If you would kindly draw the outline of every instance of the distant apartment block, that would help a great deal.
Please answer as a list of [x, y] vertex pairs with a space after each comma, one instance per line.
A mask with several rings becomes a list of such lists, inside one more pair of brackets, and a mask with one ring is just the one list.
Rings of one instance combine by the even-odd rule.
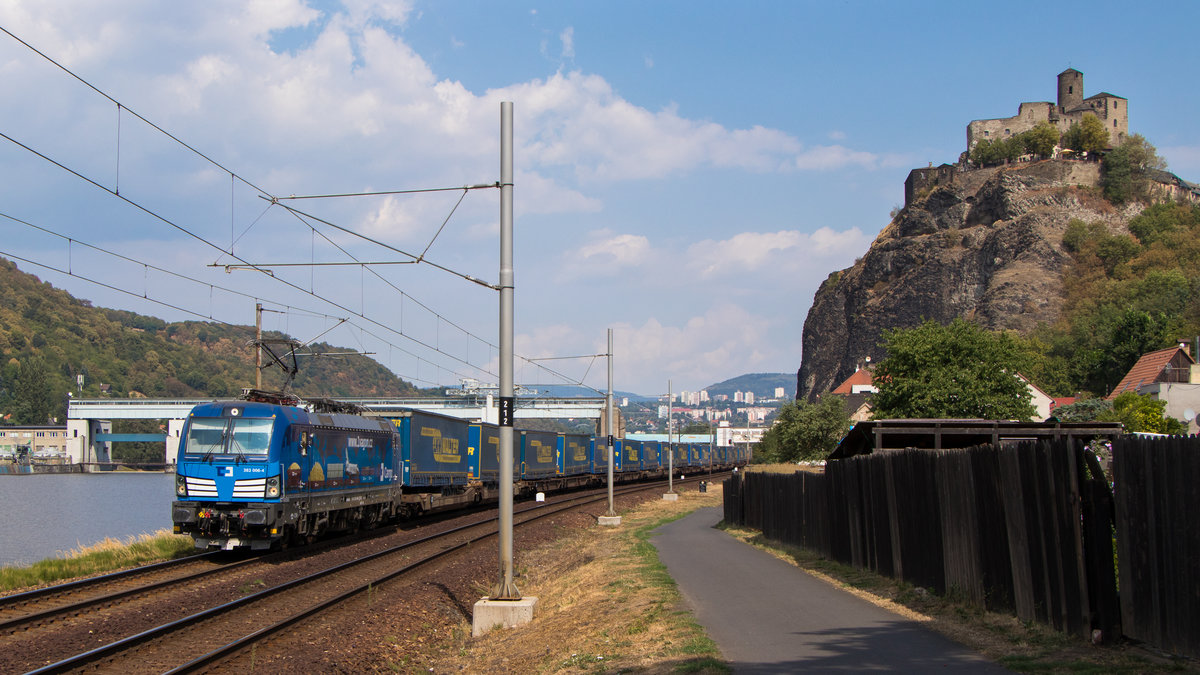
[[11, 458], [15, 456], [16, 450], [19, 446], [27, 446], [33, 456], [46, 458], [59, 457], [67, 457], [70, 451], [80, 444], [80, 439], [69, 432], [64, 424], [63, 426], [13, 426], [0, 428], [0, 458]]

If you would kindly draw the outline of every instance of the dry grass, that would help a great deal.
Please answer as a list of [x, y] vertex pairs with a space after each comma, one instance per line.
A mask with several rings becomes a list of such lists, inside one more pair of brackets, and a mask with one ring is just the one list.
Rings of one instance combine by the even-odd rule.
[[469, 638], [469, 625], [448, 644], [440, 645], [442, 655], [430, 669], [434, 672], [511, 672], [536, 673], [617, 672], [665, 673], [669, 672], [728, 673], [716, 646], [681, 603], [681, 596], [648, 540], [650, 531], [700, 507], [721, 505], [720, 485], [716, 485], [708, 493], [682, 492], [678, 502], [652, 501], [622, 515], [622, 525], [614, 529], [595, 527], [573, 532], [565, 537], [522, 555], [521, 595], [539, 597], [534, 623], [514, 629], [496, 630], [478, 638]]
[[0, 567], [0, 593], [20, 588], [35, 586], [122, 569], [152, 562], [174, 558], [190, 554], [194, 551], [193, 543], [190, 537], [173, 534], [170, 530], [162, 529], [155, 533], [131, 537], [123, 541], [109, 538], [90, 546], [76, 548], [64, 553], [59, 557], [40, 561], [27, 567]]
[[799, 464], [793, 463], [759, 464], [748, 465], [745, 471], [752, 472], [790, 474], [800, 471], [819, 473], [824, 473], [824, 466], [812, 462]]

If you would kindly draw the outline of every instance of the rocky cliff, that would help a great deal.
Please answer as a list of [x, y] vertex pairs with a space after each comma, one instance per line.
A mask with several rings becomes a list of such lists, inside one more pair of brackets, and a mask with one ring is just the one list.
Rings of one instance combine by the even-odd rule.
[[928, 319], [944, 322], [961, 316], [990, 329], [1014, 329], [1023, 333], [1057, 317], [1061, 307], [1061, 277], [1069, 261], [1061, 240], [1070, 219], [1107, 222], [1113, 231], [1121, 230], [1140, 207], [1117, 210], [1099, 195], [1099, 164], [1064, 160], [1049, 160], [1005, 167], [956, 173], [951, 183], [919, 195], [886, 226], [863, 257], [850, 268], [834, 273], [820, 286], [804, 324], [802, 364], [798, 374], [797, 396], [811, 400], [849, 377], [868, 355], [874, 361], [885, 355], [878, 344], [883, 330], [912, 327]]

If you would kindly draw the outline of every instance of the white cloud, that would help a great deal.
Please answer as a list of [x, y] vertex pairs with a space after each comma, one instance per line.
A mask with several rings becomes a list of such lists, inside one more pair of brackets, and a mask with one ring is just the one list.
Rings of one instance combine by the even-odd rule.
[[560, 33], [560, 39], [562, 43], [562, 56], [564, 60], [573, 60], [575, 56], [574, 37], [574, 31], [573, 27], [568, 27]]
[[653, 373], [670, 373], [676, 391], [705, 386], [737, 374], [776, 369], [781, 359], [780, 348], [787, 349], [788, 342], [775, 336], [773, 319], [751, 313], [739, 305], [723, 304], [707, 308], [678, 325], [663, 324], [657, 318], [649, 318], [639, 325], [621, 324], [614, 326], [614, 371], [619, 382], [631, 382], [633, 388], [641, 393], [666, 393], [667, 382], [646, 381], [647, 375]]
[[773, 273], [801, 268], [811, 268], [814, 257], [841, 258], [860, 253], [870, 241], [857, 227], [839, 232], [823, 226], [811, 234], [793, 230], [763, 233], [753, 232], [740, 233], [726, 240], [702, 240], [689, 246], [686, 254], [687, 266], [703, 276], [741, 274], [747, 271], [757, 271]]
[[577, 267], [585, 267], [589, 269], [605, 269], [615, 274], [621, 268], [641, 265], [648, 260], [651, 252], [649, 240], [645, 236], [630, 234], [614, 234], [606, 230], [591, 233], [592, 240], [564, 257], [577, 262]]
[[828, 133], [828, 137], [832, 140], [839, 141], [847, 139], [847, 134], [845, 132], [838, 130], [833, 130]]
[[879, 162], [879, 156], [873, 153], [853, 150], [840, 145], [812, 147], [795, 156], [794, 167], [801, 170], [823, 170], [838, 169], [850, 166], [859, 166], [865, 168], [875, 168]]
[[[619, 389], [650, 395], [666, 392], [669, 378], [673, 380], [673, 390], [697, 389], [738, 374], [749, 372], [774, 372], [781, 363], [790, 364], [794, 356], [787, 351], [800, 340], [780, 339], [778, 319], [756, 314], [739, 305], [722, 303], [703, 308], [699, 312], [668, 323], [654, 317], [643, 318], [640, 323], [618, 322], [613, 324], [614, 378]], [[601, 354], [607, 349], [605, 332], [598, 335], [587, 334], [571, 324], [540, 325], [536, 331], [519, 333], [515, 336], [515, 350], [526, 357], [537, 358], [575, 354]], [[606, 369], [603, 361], [581, 359], [577, 361], [555, 361], [552, 368], [566, 376], [582, 380], [585, 384], [602, 390], [606, 385]], [[516, 380], [527, 384], [562, 382], [522, 360], [516, 363]]]

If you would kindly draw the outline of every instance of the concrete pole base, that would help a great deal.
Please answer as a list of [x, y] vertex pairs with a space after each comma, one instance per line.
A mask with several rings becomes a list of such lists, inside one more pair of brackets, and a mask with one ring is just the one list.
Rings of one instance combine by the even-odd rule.
[[679, 496], [678, 493], [671, 492], [663, 494], [663, 499], [666, 501], [678, 501]]
[[621, 516], [600, 516], [598, 520], [600, 526], [616, 527], [621, 525]]
[[485, 597], [475, 603], [473, 611], [473, 627], [472, 636], [477, 637], [497, 628], [511, 628], [530, 623], [533, 619], [538, 597], [527, 596], [517, 600], [494, 600]]

